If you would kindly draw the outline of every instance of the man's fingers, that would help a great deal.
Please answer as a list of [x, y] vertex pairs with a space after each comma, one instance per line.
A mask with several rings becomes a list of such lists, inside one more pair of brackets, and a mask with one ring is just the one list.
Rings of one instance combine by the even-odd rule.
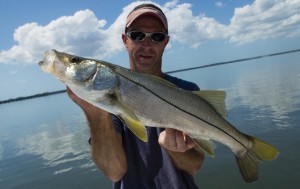
[[72, 90], [68, 87], [66, 88], [68, 96], [76, 103], [79, 104], [81, 99], [74, 94]]
[[166, 145], [169, 149], [174, 150], [176, 150], [176, 145], [177, 147], [176, 140], [175, 131], [174, 129], [170, 129], [166, 128], [165, 131], [166, 143], [167, 141]]
[[173, 129], [166, 128], [165, 131], [162, 132], [159, 137], [159, 144], [165, 148], [171, 151], [180, 152], [185, 152], [185, 151], [194, 147], [194, 143], [192, 139], [188, 136], [183, 133], [183, 132]]
[[184, 135], [186, 144], [188, 149], [190, 149], [194, 147], [195, 145], [195, 143], [193, 139], [187, 135]]
[[70, 98], [78, 105], [87, 113], [91, 112], [92, 113], [94, 111], [96, 111], [96, 109], [99, 109], [95, 107], [91, 104], [85, 101], [80, 98], [75, 94], [73, 93], [69, 87], [67, 87], [67, 92]]
[[177, 151], [182, 152], [186, 151], [187, 150], [187, 146], [184, 136], [184, 134], [180, 131], [175, 130], [176, 145]]
[[67, 94], [72, 98], [75, 94], [73, 93], [69, 87], [66, 87]]

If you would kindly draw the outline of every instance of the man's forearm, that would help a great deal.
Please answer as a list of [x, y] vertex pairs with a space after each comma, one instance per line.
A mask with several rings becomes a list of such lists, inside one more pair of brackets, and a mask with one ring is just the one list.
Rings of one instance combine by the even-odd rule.
[[117, 181], [121, 179], [127, 170], [127, 162], [125, 154], [123, 149], [121, 136], [116, 131], [113, 124], [111, 115], [107, 112], [94, 106], [78, 97], [68, 88], [67, 89], [68, 94], [72, 100], [82, 108], [86, 115], [87, 119], [89, 123], [91, 140], [91, 144], [92, 156], [97, 166], [102, 169], [106, 176], [113, 181]]
[[101, 119], [92, 119], [88, 118], [89, 123], [90, 127], [91, 136], [92, 156], [94, 161], [97, 165], [105, 174], [109, 178], [113, 181], [117, 181], [121, 179], [127, 170], [127, 163], [125, 155], [122, 144], [122, 140], [120, 134], [116, 132], [111, 117], [108, 113], [103, 113], [107, 115], [101, 115]]

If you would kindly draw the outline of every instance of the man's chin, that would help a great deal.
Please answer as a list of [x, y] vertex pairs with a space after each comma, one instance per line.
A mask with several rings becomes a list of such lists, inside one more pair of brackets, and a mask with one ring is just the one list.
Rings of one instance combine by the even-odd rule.
[[152, 66], [151, 64], [141, 63], [137, 64], [136, 67], [137, 71], [144, 73], [148, 73], [151, 72]]

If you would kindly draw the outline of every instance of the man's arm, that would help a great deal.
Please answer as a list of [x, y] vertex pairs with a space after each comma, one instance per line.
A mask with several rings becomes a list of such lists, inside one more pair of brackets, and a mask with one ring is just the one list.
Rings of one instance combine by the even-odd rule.
[[166, 129], [161, 133], [159, 137], [159, 141], [158, 141], [161, 146], [167, 149], [168, 153], [176, 166], [178, 168], [186, 172], [191, 175], [195, 175], [200, 168], [204, 160], [204, 154], [194, 148], [195, 145], [193, 141], [190, 137], [186, 135], [182, 132], [174, 129], [170, 129]]
[[125, 154], [122, 144], [121, 134], [117, 133], [113, 124], [111, 114], [103, 110], [98, 108], [83, 100], [78, 97], [67, 87], [67, 92], [71, 99], [81, 107], [85, 113], [89, 123], [91, 140], [91, 145], [92, 157], [97, 166], [100, 168], [109, 179], [115, 182], [120, 180], [127, 171], [127, 162]]

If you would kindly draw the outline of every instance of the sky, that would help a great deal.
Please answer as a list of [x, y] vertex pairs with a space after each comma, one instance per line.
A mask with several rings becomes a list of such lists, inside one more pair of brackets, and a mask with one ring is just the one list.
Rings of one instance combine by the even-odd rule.
[[42, 58], [45, 51], [49, 49], [54, 49], [77, 55], [108, 61], [128, 68], [128, 56], [121, 39], [121, 34], [124, 30], [125, 21], [128, 14], [135, 6], [143, 2], [153, 3], [161, 7], [167, 16], [169, 27], [170, 41], [165, 51], [163, 59], [163, 71], [168, 71], [219, 62], [278, 52], [300, 49], [300, 0], [168, 0], [146, 1], [111, 0], [53, 0], [49, 1], [33, 0], [0, 0], [0, 100], [4, 100], [17, 97], [64, 89], [66, 87], [50, 75], [45, 73], [39, 68], [38, 63]]

